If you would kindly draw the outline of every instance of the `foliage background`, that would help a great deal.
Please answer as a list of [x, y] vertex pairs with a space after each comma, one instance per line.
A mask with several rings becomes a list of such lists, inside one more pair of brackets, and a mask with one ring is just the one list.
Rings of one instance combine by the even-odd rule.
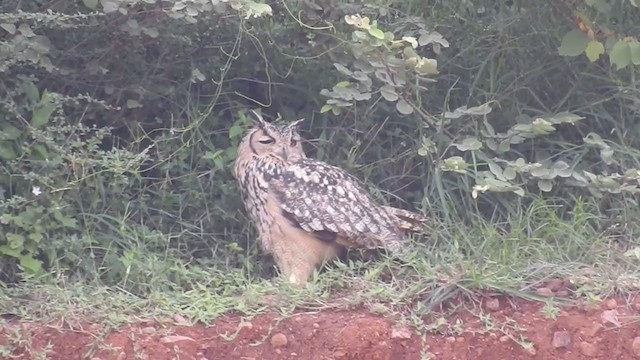
[[[432, 238], [463, 252], [466, 245], [456, 244], [444, 229], [490, 225], [499, 232], [521, 231], [514, 219], [524, 219], [538, 230], [550, 217], [576, 220], [577, 206], [588, 215], [581, 224], [597, 233], [618, 233], [614, 247], [622, 253], [637, 249], [638, 189], [639, 183], [640, 95], [636, 71], [640, 61], [638, 6], [631, 0], [537, 1], [306, 1], [194, 0], [172, 1], [115, 0], [47, 1], [2, 1], [0, 20], [0, 278], [5, 285], [44, 275], [117, 286], [142, 295], [150, 289], [194, 288], [206, 276], [210, 285], [225, 287], [228, 277], [215, 275], [236, 272], [251, 279], [274, 275], [269, 262], [258, 250], [230, 171], [248, 108], [259, 108], [270, 118], [305, 119], [308, 154], [343, 167], [372, 185], [373, 195], [396, 206], [420, 210], [439, 221]], [[551, 234], [545, 240], [562, 247], [562, 234]], [[536, 220], [539, 208], [548, 209], [545, 218]], [[365, 23], [356, 14], [378, 22]]]

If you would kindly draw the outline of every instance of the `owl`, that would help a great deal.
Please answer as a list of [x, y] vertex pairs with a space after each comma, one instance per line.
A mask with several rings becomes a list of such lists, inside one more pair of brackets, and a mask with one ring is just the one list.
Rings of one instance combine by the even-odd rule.
[[427, 220], [420, 215], [409, 211], [378, 204], [367, 191], [361, 181], [340, 168], [306, 156], [302, 147], [302, 139], [298, 132], [298, 127], [302, 119], [286, 125], [280, 125], [266, 122], [258, 113], [252, 111], [253, 123], [241, 140], [234, 166], [234, 175], [238, 183], [243, 203], [252, 222], [257, 229], [259, 243], [265, 252], [272, 254], [282, 276], [297, 285], [305, 284], [316, 269], [325, 262], [339, 256], [346, 248], [384, 249], [393, 253], [402, 249], [406, 231], [418, 231]]

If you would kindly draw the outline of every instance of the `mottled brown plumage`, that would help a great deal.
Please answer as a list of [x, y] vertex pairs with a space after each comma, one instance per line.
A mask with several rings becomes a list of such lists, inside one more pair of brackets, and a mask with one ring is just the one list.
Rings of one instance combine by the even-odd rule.
[[305, 283], [317, 267], [327, 260], [334, 258], [347, 247], [371, 249], [383, 248], [393, 252], [401, 249], [406, 230], [417, 231], [425, 220], [421, 215], [404, 210], [377, 204], [359, 180], [339, 168], [306, 156], [301, 145], [301, 138], [297, 131], [298, 121], [288, 125], [278, 125], [267, 123], [257, 113], [252, 113], [255, 119], [253, 127], [247, 131], [240, 144], [234, 170], [245, 206], [259, 233], [259, 242], [265, 251], [272, 254], [282, 274], [290, 281], [297, 284]]

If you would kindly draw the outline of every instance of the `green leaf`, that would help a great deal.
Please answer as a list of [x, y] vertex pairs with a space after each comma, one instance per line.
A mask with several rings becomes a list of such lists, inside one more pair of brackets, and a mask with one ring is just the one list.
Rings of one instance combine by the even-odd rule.
[[5, 140], [17, 140], [23, 133], [23, 131], [16, 127], [8, 123], [5, 123], [4, 126], [0, 127], [1, 131], [0, 132], [0, 139]]
[[39, 242], [44, 238], [42, 234], [43, 233], [37, 232], [33, 232], [28, 235], [28, 238], [34, 242], [38, 243]]
[[95, 10], [98, 6], [98, 0], [82, 0], [82, 1], [84, 5], [92, 10]]
[[20, 265], [27, 270], [32, 273], [37, 273], [41, 271], [42, 269], [42, 262], [33, 258], [32, 256], [28, 255], [26, 256], [21, 256], [20, 259]]
[[66, 216], [61, 218], [61, 222], [64, 227], [71, 228], [76, 228], [77, 226], [77, 220]]
[[588, 42], [586, 49], [585, 48], [585, 53], [588, 59], [592, 62], [594, 62], [599, 59], [601, 55], [605, 53], [604, 45], [600, 42], [595, 40]]
[[446, 171], [453, 171], [461, 173], [465, 173], [468, 166], [468, 165], [462, 157], [458, 156], [452, 156], [452, 157], [445, 159], [442, 164], [442, 169]]
[[423, 58], [419, 58], [414, 68], [418, 74], [423, 75], [435, 75], [439, 73], [437, 69], [437, 60], [433, 59]]
[[373, 28], [373, 27], [368, 29], [368, 33], [372, 36], [378, 39], [383, 40], [385, 36], [383, 31], [377, 28]]
[[589, 39], [587, 35], [578, 29], [573, 29], [564, 36], [558, 49], [559, 55], [564, 56], [577, 56], [583, 53], [589, 41]]
[[202, 157], [203, 160], [213, 160], [222, 156], [224, 156], [224, 150], [220, 149], [219, 149], [214, 152], [209, 151], [205, 152], [205, 153]]
[[17, 258], [21, 257], [21, 250], [23, 249], [13, 249], [8, 246], [4, 245], [0, 246], [0, 254], [10, 256], [16, 258]]
[[472, 115], [470, 116], [484, 115], [488, 114], [492, 111], [491, 107], [489, 103], [484, 103], [484, 104], [477, 106], [469, 108], [465, 105], [455, 109], [453, 112], [445, 112], [443, 116], [449, 119], [455, 119], [459, 118], [464, 115]]
[[540, 190], [544, 192], [548, 192], [552, 190], [553, 184], [551, 181], [547, 180], [538, 180], [537, 184]]
[[247, 1], [243, 4], [247, 7], [246, 14], [245, 18], [255, 17], [259, 17], [265, 15], [272, 15], [272, 8], [267, 4], [261, 3], [257, 3], [253, 1]]
[[37, 103], [40, 99], [40, 95], [38, 89], [33, 82], [29, 81], [26, 81], [21, 84], [22, 89], [27, 97], [32, 103]]
[[535, 177], [546, 177], [550, 176], [551, 172], [548, 168], [540, 166], [540, 167], [533, 168], [530, 172], [531, 175]]
[[429, 155], [430, 152], [429, 151], [426, 147], [423, 146], [419, 148], [417, 152], [419, 156], [425, 157]]
[[419, 45], [422, 46], [432, 43], [435, 43], [440, 45], [444, 47], [448, 47], [449, 43], [440, 33], [435, 31], [431, 32], [425, 32], [427, 31], [421, 33], [421, 35], [418, 40]]
[[633, 42], [628, 43], [628, 45], [630, 49], [631, 58], [631, 62], [635, 65], [640, 65], [640, 42], [636, 41], [631, 41]]
[[511, 146], [511, 145], [513, 142], [513, 138], [515, 138], [515, 136], [510, 139], [503, 140], [499, 143], [497, 151], [500, 153], [504, 153], [510, 150]]
[[347, 24], [351, 25], [355, 25], [360, 23], [361, 21], [361, 19], [359, 15], [345, 15], [344, 19]]
[[393, 86], [386, 84], [388, 85], [385, 85], [380, 88], [380, 92], [382, 96], [385, 100], [393, 102], [393, 101], [397, 101], [399, 97], [394, 87]]
[[239, 136], [243, 133], [243, 128], [236, 124], [236, 125], [231, 126], [231, 128], [229, 128], [229, 137], [230, 139], [235, 138]]
[[500, 166], [493, 161], [488, 159], [486, 161], [490, 171], [496, 178], [505, 183], [507, 179], [504, 177], [503, 170]]
[[550, 118], [548, 119], [552, 124], [568, 123], [574, 124], [578, 121], [584, 119], [584, 117], [574, 114], [567, 112], [561, 112], [554, 115]]
[[143, 28], [142, 31], [148, 36], [152, 38], [157, 38], [159, 35], [159, 31], [155, 28]]
[[584, 0], [587, 5], [592, 7], [601, 13], [606, 14], [610, 12], [612, 8], [608, 1], [602, 0]]
[[41, 156], [41, 158], [45, 160], [49, 159], [49, 154], [46, 148], [41, 144], [36, 144], [32, 146], [31, 149]]
[[8, 225], [11, 221], [13, 218], [14, 217], [8, 214], [2, 214], [4, 215], [0, 216], [0, 224]]
[[456, 144], [456, 146], [460, 151], [477, 150], [481, 149], [483, 145], [482, 144], [477, 138], [473, 137], [468, 137], [463, 140], [461, 144]]
[[404, 36], [403, 35], [402, 40], [407, 42], [410, 43], [413, 48], [417, 48], [418, 47], [418, 43], [415, 37], [408, 36]]
[[616, 65], [618, 71], [628, 66], [631, 62], [631, 50], [628, 43], [621, 40], [616, 42], [609, 54], [611, 65]]
[[408, 115], [412, 113], [413, 113], [413, 109], [408, 102], [407, 103], [404, 99], [400, 99], [396, 104], [396, 107], [397, 111], [404, 115]]
[[320, 110], [320, 113], [324, 113], [330, 111], [333, 107], [332, 105], [326, 104], [325, 105], [324, 104]]
[[136, 100], [132, 99], [128, 99], [126, 102], [126, 107], [129, 109], [137, 108], [141, 108], [142, 106], [142, 104]]
[[9, 247], [13, 249], [19, 249], [23, 248], [25, 240], [24, 236], [23, 236], [19, 234], [11, 233], [6, 233], [6, 237]]
[[13, 146], [10, 142], [2, 141], [0, 141], [0, 159], [7, 161], [15, 159], [18, 156]]
[[11, 23], [2, 23], [1, 25], [0, 23], [0, 28], [4, 29], [4, 30], [13, 35], [16, 31], [17, 29], [15, 25]]
[[119, 9], [119, 5], [117, 1], [115, 0], [100, 0], [104, 13], [109, 13], [117, 11]]
[[515, 179], [517, 175], [517, 173], [516, 168], [509, 166], [504, 169], [503, 174], [506, 179], [510, 181]]
[[543, 135], [547, 133], [552, 132], [556, 130], [552, 123], [551, 123], [545, 119], [541, 118], [536, 118], [532, 123], [531, 129], [535, 134], [539, 134]]
[[53, 113], [57, 108], [57, 106], [52, 104], [42, 104], [34, 108], [32, 112], [31, 125], [37, 128], [47, 124], [49, 122], [50, 118]]

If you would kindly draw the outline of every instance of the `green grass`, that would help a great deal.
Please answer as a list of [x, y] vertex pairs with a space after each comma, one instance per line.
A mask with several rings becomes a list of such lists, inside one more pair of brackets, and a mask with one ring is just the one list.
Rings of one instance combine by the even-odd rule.
[[[211, 322], [223, 314], [234, 312], [246, 316], [274, 310], [285, 316], [297, 310], [341, 309], [363, 307], [377, 313], [399, 314], [415, 323], [447, 300], [458, 297], [472, 297], [482, 290], [531, 299], [540, 299], [534, 292], [546, 279], [555, 278], [569, 279], [576, 285], [576, 296], [585, 299], [596, 299], [613, 294], [637, 290], [640, 271], [637, 257], [625, 256], [625, 252], [640, 245], [609, 238], [598, 229], [599, 219], [591, 214], [592, 207], [580, 200], [566, 218], [560, 218], [556, 208], [538, 200], [517, 218], [502, 224], [483, 222], [473, 226], [440, 223], [423, 236], [411, 240], [414, 251], [404, 259], [396, 259], [382, 255], [365, 261], [356, 251], [346, 261], [328, 264], [305, 288], [295, 288], [268, 273], [260, 273], [261, 266], [245, 267], [230, 267], [222, 260], [188, 264], [178, 258], [161, 258], [156, 254], [133, 250], [129, 279], [147, 279], [145, 287], [135, 286], [128, 280], [114, 286], [51, 275], [28, 279], [19, 285], [4, 289], [0, 297], [1, 312], [14, 314], [25, 320], [50, 321], [78, 324], [87, 320], [117, 325], [152, 318], [171, 318], [178, 314], [191, 321]], [[248, 263], [269, 260], [261, 256], [245, 258]], [[163, 266], [172, 267], [167, 271], [152, 271]]]

